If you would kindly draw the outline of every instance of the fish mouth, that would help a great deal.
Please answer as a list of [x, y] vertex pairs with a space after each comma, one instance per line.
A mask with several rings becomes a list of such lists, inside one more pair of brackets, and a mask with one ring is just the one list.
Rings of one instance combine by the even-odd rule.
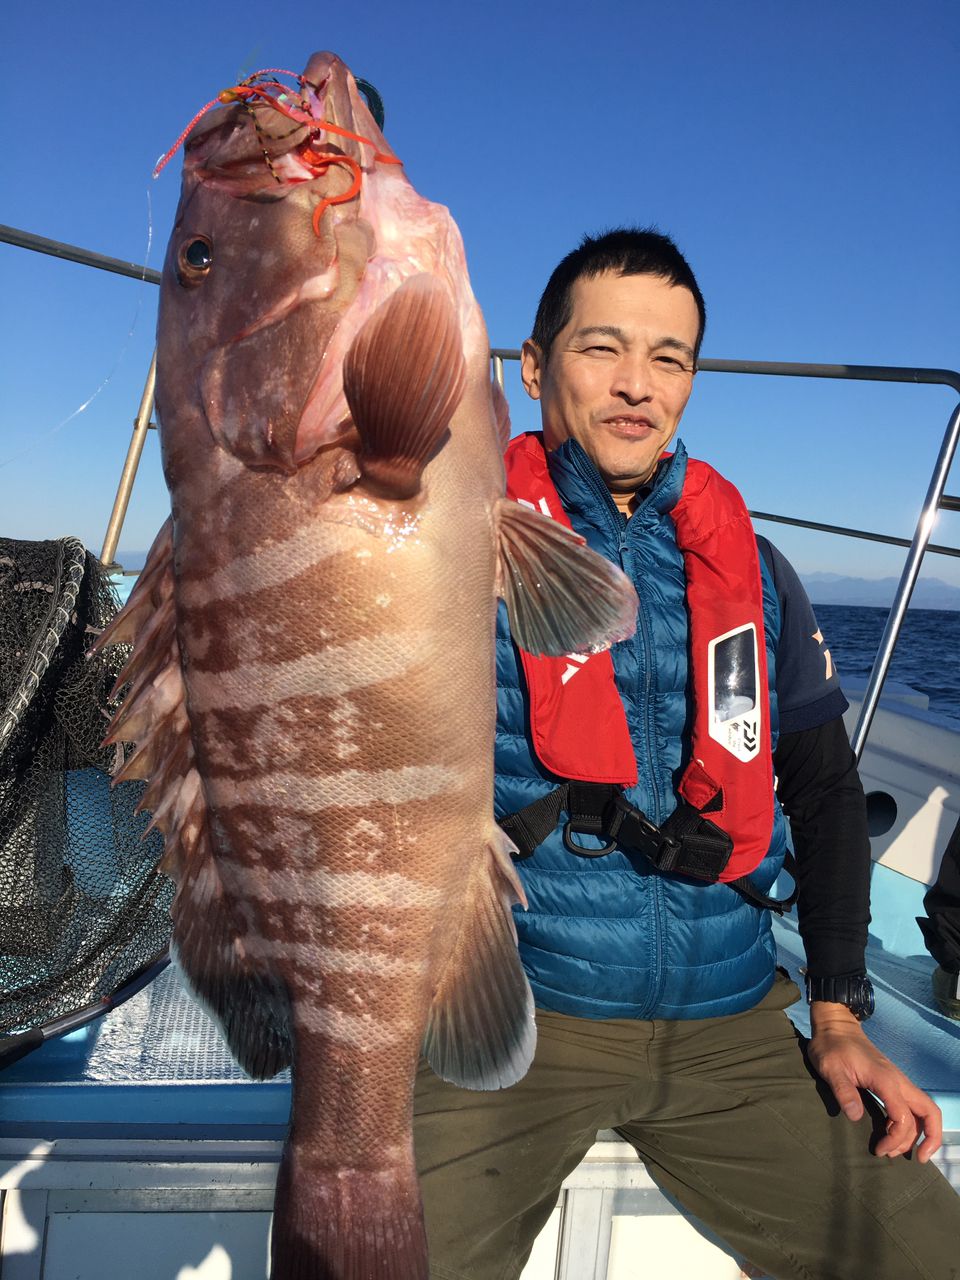
[[[220, 95], [223, 104], [207, 112], [194, 126], [185, 142], [185, 173], [192, 170], [200, 180], [225, 189], [236, 195], [254, 195], [264, 198], [280, 198], [301, 183], [324, 176], [332, 160], [341, 160], [355, 172], [371, 170], [377, 159], [394, 156], [347, 66], [334, 53], [313, 53], [303, 74], [260, 72]], [[282, 75], [295, 83], [287, 85], [275, 78]]]
[[[326, 131], [313, 139], [318, 149], [347, 156], [359, 163], [364, 164], [363, 144], [357, 138], [369, 138], [375, 150], [383, 139], [364, 100], [357, 89], [354, 78], [344, 63], [333, 53], [322, 52], [311, 55], [302, 77], [305, 98], [309, 101], [311, 114], [319, 121], [324, 121], [345, 132]], [[372, 127], [378, 138], [372, 138], [369, 132]]]

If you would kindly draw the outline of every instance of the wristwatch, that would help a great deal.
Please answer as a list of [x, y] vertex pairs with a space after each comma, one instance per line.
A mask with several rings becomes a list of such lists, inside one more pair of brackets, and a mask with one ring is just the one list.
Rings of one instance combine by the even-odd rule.
[[865, 974], [836, 977], [812, 977], [808, 974], [805, 978], [807, 1002], [822, 1001], [846, 1005], [859, 1021], [864, 1021], [873, 1014], [875, 1007], [874, 985]]

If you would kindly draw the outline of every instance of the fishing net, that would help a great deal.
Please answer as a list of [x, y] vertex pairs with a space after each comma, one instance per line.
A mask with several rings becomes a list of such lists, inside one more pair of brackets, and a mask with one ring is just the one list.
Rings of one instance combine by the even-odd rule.
[[108, 997], [167, 949], [171, 926], [168, 913], [173, 884], [157, 869], [163, 842], [158, 832], [141, 839], [150, 817], [133, 813], [146, 784], [131, 781], [110, 789], [110, 774], [123, 748], [100, 746], [110, 714], [108, 695], [130, 650], [117, 645], [90, 659], [85, 656], [93, 639], [117, 611], [117, 601], [103, 567], [75, 538], [31, 543], [0, 538], [0, 1057], [8, 1037], [49, 1023]]

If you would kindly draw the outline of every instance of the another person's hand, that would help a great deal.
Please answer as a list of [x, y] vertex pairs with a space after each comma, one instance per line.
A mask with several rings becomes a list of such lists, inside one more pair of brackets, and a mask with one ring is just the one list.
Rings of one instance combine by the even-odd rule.
[[874, 1046], [855, 1017], [845, 1006], [816, 1001], [811, 1004], [812, 1037], [808, 1046], [808, 1056], [813, 1067], [830, 1088], [843, 1112], [851, 1121], [858, 1121], [865, 1112], [859, 1089], [867, 1089], [881, 1101], [888, 1116], [886, 1136], [878, 1142], [874, 1154], [892, 1158], [909, 1152], [922, 1134], [923, 1138], [917, 1152], [918, 1160], [925, 1164], [939, 1148], [942, 1140], [942, 1115], [938, 1105]]

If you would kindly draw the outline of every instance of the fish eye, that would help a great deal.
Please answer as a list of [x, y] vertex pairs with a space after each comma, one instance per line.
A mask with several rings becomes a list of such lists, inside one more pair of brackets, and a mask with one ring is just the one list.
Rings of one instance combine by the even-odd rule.
[[178, 254], [178, 275], [180, 283], [185, 286], [198, 284], [209, 272], [213, 262], [213, 249], [209, 239], [202, 236], [196, 236], [182, 244]]

